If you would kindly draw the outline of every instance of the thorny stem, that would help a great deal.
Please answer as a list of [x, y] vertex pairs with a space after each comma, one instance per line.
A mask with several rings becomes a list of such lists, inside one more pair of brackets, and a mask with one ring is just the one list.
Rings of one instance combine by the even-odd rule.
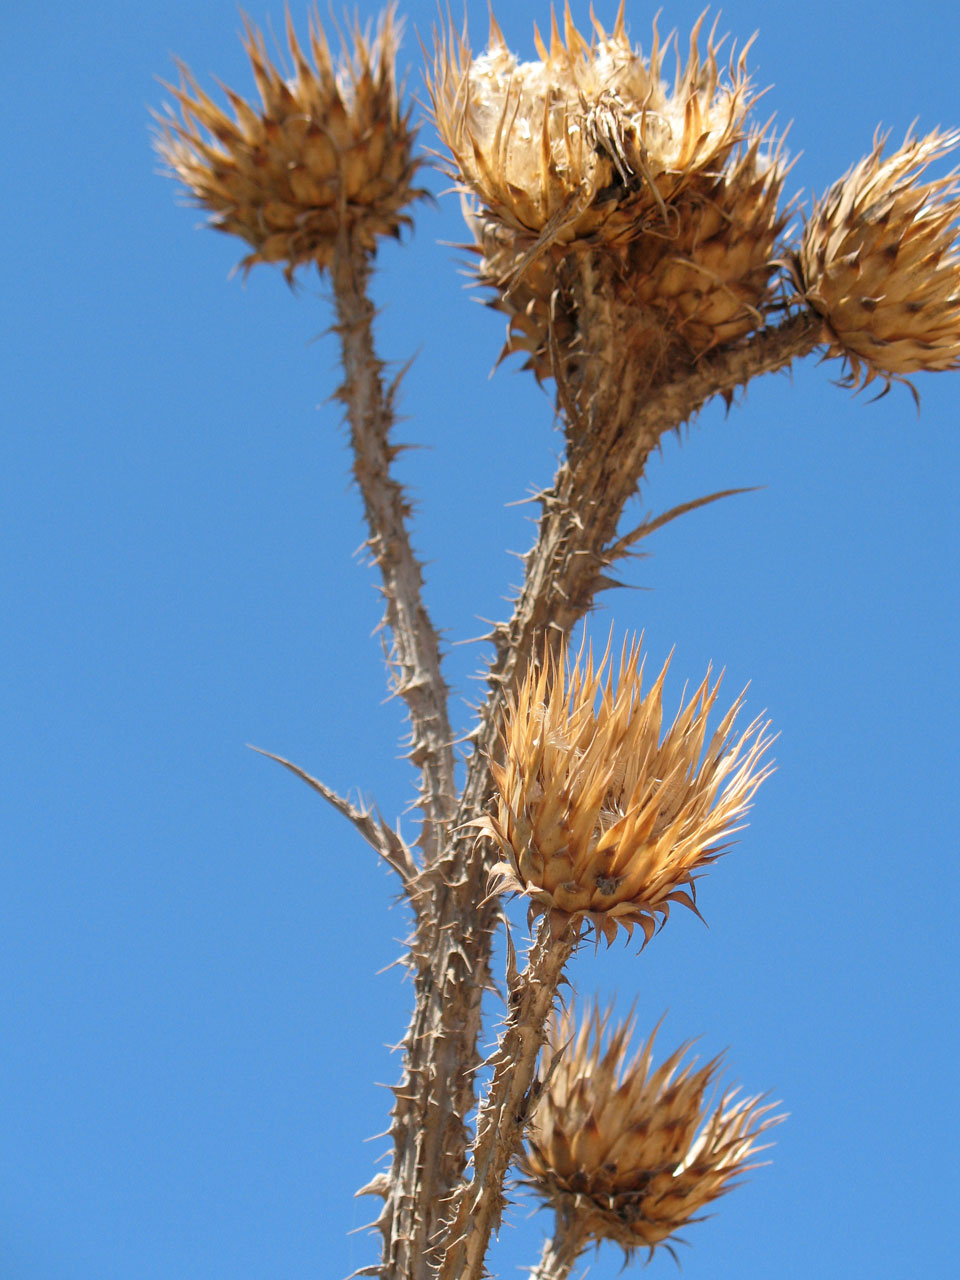
[[[411, 721], [411, 760], [421, 771], [420, 798], [424, 819], [419, 841], [426, 867], [447, 847], [455, 800], [452, 739], [437, 636], [423, 605], [421, 568], [412, 550], [406, 523], [410, 511], [400, 487], [389, 472], [397, 450], [388, 441], [394, 417], [392, 388], [386, 390], [371, 336], [374, 308], [365, 291], [370, 270], [367, 255], [344, 233], [330, 269], [346, 378], [337, 395], [346, 403], [354, 459], [354, 474], [362, 495], [373, 556], [380, 568], [395, 663], [395, 690], [407, 704]], [[461, 1161], [447, 1177], [452, 1186], [462, 1167], [466, 1145], [461, 1119], [473, 1101], [472, 1079], [464, 1071], [464, 1058], [448, 1055], [432, 1014], [437, 1003], [465, 1002], [478, 1019], [484, 981], [477, 986], [470, 980], [476, 973], [460, 954], [465, 944], [471, 953], [490, 953], [468, 936], [446, 936], [455, 954], [443, 957], [434, 926], [438, 910], [447, 918], [442, 899], [451, 895], [445, 889], [434, 902], [417, 892], [412, 876], [403, 885], [414, 906], [430, 907], [418, 927], [412, 950], [417, 971], [415, 1016], [408, 1031], [404, 1082], [396, 1089], [393, 1116], [394, 1161], [390, 1179], [379, 1175], [360, 1193], [381, 1194], [386, 1200], [379, 1222], [384, 1233], [384, 1263], [373, 1271], [398, 1278], [426, 1275], [426, 1233], [434, 1218], [423, 1214], [417, 1189], [421, 1168], [436, 1169], [445, 1146]]]
[[354, 474], [363, 498], [372, 554], [381, 572], [385, 602], [385, 622], [391, 634], [395, 691], [407, 705], [411, 723], [411, 748], [409, 757], [421, 772], [420, 801], [424, 819], [418, 843], [428, 864], [445, 844], [455, 802], [453, 749], [447, 704], [447, 688], [441, 673], [438, 638], [422, 600], [423, 581], [420, 565], [412, 549], [406, 522], [410, 512], [401, 487], [390, 475], [390, 465], [398, 451], [388, 440], [394, 417], [393, 397], [397, 386], [384, 387], [382, 363], [375, 354], [372, 331], [375, 310], [367, 294], [368, 256], [344, 229], [331, 271], [345, 379], [336, 395], [346, 404], [354, 461]]
[[551, 928], [549, 917], [544, 917], [525, 969], [510, 985], [507, 1022], [489, 1064], [495, 1069], [488, 1093], [480, 1105], [472, 1153], [472, 1179], [457, 1190], [446, 1236], [449, 1241], [438, 1280], [481, 1280], [491, 1233], [500, 1224], [503, 1202], [503, 1183], [508, 1167], [518, 1151], [531, 1107], [536, 1102], [535, 1074], [539, 1054], [546, 1038], [544, 1026], [552, 1008], [562, 971], [576, 944], [579, 925], [569, 923], [559, 937]]
[[434, 1272], [445, 1244], [442, 1206], [466, 1168], [466, 1116], [474, 1103], [473, 1078], [480, 1061], [481, 995], [490, 984], [490, 954], [498, 907], [485, 901], [487, 876], [497, 854], [462, 826], [482, 813], [492, 794], [488, 760], [497, 750], [501, 713], [507, 693], [516, 687], [547, 628], [558, 642], [590, 608], [615, 549], [617, 524], [626, 501], [635, 492], [647, 459], [663, 434], [690, 420], [713, 395], [729, 395], [757, 375], [782, 369], [815, 348], [820, 338], [820, 321], [802, 312], [758, 334], [747, 344], [709, 354], [686, 376], [653, 392], [626, 422], [617, 414], [606, 425], [594, 408], [593, 425], [599, 443], [589, 450], [574, 450], [543, 497], [537, 542], [526, 557], [525, 581], [510, 621], [493, 632], [495, 650], [489, 673], [490, 691], [482, 709], [456, 820], [459, 831], [416, 885], [421, 905], [411, 956], [416, 967], [416, 1005], [404, 1042], [404, 1070], [393, 1115], [394, 1156], [390, 1176], [370, 1187], [387, 1200], [378, 1223], [384, 1238], [383, 1264], [374, 1270], [385, 1280], [427, 1280]]
[[541, 495], [542, 510], [537, 542], [527, 556], [525, 579], [510, 623], [494, 630], [495, 653], [488, 678], [492, 686], [483, 710], [457, 820], [463, 821], [483, 807], [489, 788], [486, 760], [495, 748], [501, 710], [507, 692], [522, 680], [536, 637], [548, 628], [558, 643], [591, 608], [596, 591], [609, 584], [604, 574], [616, 554], [615, 532], [625, 503], [636, 492], [649, 456], [665, 433], [686, 423], [713, 397], [730, 395], [755, 376], [783, 368], [818, 345], [821, 322], [804, 312], [756, 335], [749, 345], [723, 350], [702, 360], [690, 374], [654, 392], [631, 421], [594, 421], [588, 448], [575, 449], [559, 468], [550, 489]]
[[539, 1264], [531, 1271], [530, 1280], [566, 1280], [582, 1253], [586, 1243], [578, 1224], [577, 1215], [568, 1207], [561, 1206], [556, 1209], [556, 1222], [553, 1236], [545, 1241]]
[[426, 884], [417, 889], [417, 929], [411, 948], [415, 979], [415, 1008], [404, 1041], [403, 1079], [396, 1089], [390, 1134], [394, 1149], [390, 1175], [376, 1179], [364, 1191], [384, 1196], [385, 1203], [377, 1225], [383, 1233], [383, 1263], [370, 1271], [384, 1280], [424, 1280], [435, 1275], [448, 1196], [465, 1169], [468, 1135], [465, 1120], [475, 1103], [474, 1073], [480, 1064], [478, 1045], [484, 991], [492, 985], [489, 966], [493, 932], [500, 908], [494, 898], [476, 906], [485, 895], [476, 893], [474, 882], [461, 873], [459, 879], [443, 880], [428, 870], [433, 889]]

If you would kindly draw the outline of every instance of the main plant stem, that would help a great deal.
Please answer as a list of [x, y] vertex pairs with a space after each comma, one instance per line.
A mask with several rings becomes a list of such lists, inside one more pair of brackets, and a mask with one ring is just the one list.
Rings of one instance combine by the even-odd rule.
[[597, 591], [606, 585], [604, 572], [620, 553], [615, 533], [625, 504], [636, 491], [648, 457], [664, 433], [689, 421], [714, 395], [729, 395], [757, 375], [781, 369], [814, 348], [821, 332], [819, 322], [803, 312], [757, 334], [748, 344], [711, 353], [677, 381], [624, 401], [614, 358], [577, 408], [581, 428], [550, 489], [543, 494], [537, 541], [526, 557], [525, 579], [510, 622], [494, 629], [489, 694], [481, 712], [451, 840], [417, 881], [418, 923], [412, 946], [416, 1005], [404, 1042], [404, 1071], [393, 1114], [394, 1157], [390, 1173], [370, 1186], [387, 1201], [378, 1223], [384, 1238], [383, 1263], [372, 1270], [387, 1280], [431, 1280], [453, 1238], [444, 1228], [450, 1197], [466, 1169], [468, 1135], [465, 1120], [474, 1102], [474, 1075], [480, 1063], [481, 996], [490, 981], [489, 964], [497, 907], [485, 901], [488, 875], [496, 856], [487, 842], [478, 842], [467, 824], [482, 813], [492, 794], [489, 761], [497, 751], [502, 707], [547, 634], [558, 643], [590, 608]]

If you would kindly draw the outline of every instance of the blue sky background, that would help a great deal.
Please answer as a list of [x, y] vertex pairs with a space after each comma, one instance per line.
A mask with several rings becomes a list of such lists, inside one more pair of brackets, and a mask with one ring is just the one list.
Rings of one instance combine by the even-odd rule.
[[[251, 90], [233, 2], [19, 6], [5, 16], [6, 145], [2, 597], [2, 817], [0, 1116], [0, 1273], [8, 1280], [283, 1280], [341, 1276], [375, 1260], [376, 1242], [359, 1232], [375, 1202], [351, 1199], [384, 1149], [389, 1096], [411, 993], [394, 961], [407, 925], [390, 880], [352, 830], [307, 789], [243, 746], [248, 741], [292, 758], [342, 791], [360, 787], [391, 818], [408, 805], [414, 782], [398, 751], [402, 710], [385, 701], [374, 574], [355, 553], [364, 536], [336, 404], [336, 350], [324, 287], [307, 278], [296, 296], [270, 268], [227, 280], [243, 246], [205, 230], [154, 168], [146, 116], [177, 53], [201, 76]], [[697, 1035], [707, 1056], [728, 1045], [731, 1070], [750, 1091], [770, 1089], [791, 1113], [767, 1167], [686, 1235], [685, 1277], [952, 1277], [957, 1263], [957, 1009], [957, 374], [920, 377], [921, 415], [903, 388], [874, 405], [832, 386], [840, 366], [807, 363], [753, 386], [729, 416], [714, 407], [652, 464], [635, 515], [736, 485], [766, 486], [688, 516], [658, 533], [594, 621], [594, 635], [643, 629], [654, 664], [676, 645], [670, 697], [713, 662], [780, 731], [777, 774], [763, 787], [742, 842], [700, 882], [705, 926], [680, 910], [642, 956], [623, 946], [576, 958], [574, 983], [664, 1022], [661, 1050]], [[376, 284], [381, 354], [399, 363], [418, 355], [405, 382], [402, 474], [418, 504], [416, 543], [429, 562], [427, 599], [446, 637], [456, 722], [466, 729], [484, 648], [458, 644], [501, 616], [533, 532], [530, 508], [508, 505], [549, 480], [560, 445], [548, 396], [508, 365], [490, 379], [503, 322], [468, 297], [453, 243], [464, 238], [454, 195], [421, 209], [412, 241], [383, 249]], [[875, 127], [960, 125], [956, 75], [960, 13], [953, 4], [777, 5], [729, 0], [720, 25], [744, 38], [761, 30], [750, 64], [799, 151], [792, 186], [821, 191], [869, 148]], [[547, 1220], [514, 1209], [492, 1264], [505, 1277], [534, 1260]], [[509, 41], [528, 56], [540, 2], [497, 12]], [[420, 85], [415, 23], [426, 37], [435, 8], [412, 0], [401, 62]], [[688, 32], [701, 1], [669, 5], [660, 26]], [[653, 7], [629, 4], [631, 33], [646, 46]], [[590, 1261], [594, 1280], [618, 1275], [614, 1249]], [[486, 37], [485, 5], [469, 1], [476, 46]], [[251, 17], [280, 26], [281, 6], [255, 2]], [[673, 1275], [672, 1261], [657, 1257], [649, 1275]]]

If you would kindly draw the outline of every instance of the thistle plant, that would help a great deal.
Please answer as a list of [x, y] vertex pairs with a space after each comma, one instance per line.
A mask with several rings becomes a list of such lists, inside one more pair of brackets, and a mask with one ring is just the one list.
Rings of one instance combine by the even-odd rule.
[[[455, 775], [454, 737], [437, 628], [423, 601], [423, 570], [410, 542], [410, 501], [395, 476], [395, 391], [376, 349], [368, 285], [380, 240], [414, 220], [425, 161], [395, 66], [402, 21], [390, 6], [374, 33], [349, 25], [337, 61], [315, 12], [304, 44], [287, 16], [288, 69], [280, 68], [250, 23], [245, 38], [259, 101], [225, 88], [226, 110], [185, 69], [157, 133], [160, 156], [216, 226], [247, 243], [242, 268], [274, 263], [289, 280], [314, 267], [331, 284], [344, 376], [340, 389], [373, 558], [381, 576], [390, 685], [408, 711], [421, 823], [414, 845], [378, 814], [357, 807], [291, 761], [275, 756], [350, 820], [395, 874], [413, 920], [405, 958], [412, 976], [412, 1008], [390, 1120], [391, 1163], [359, 1192], [381, 1198], [379, 1255], [358, 1273], [394, 1280], [481, 1280], [515, 1171], [556, 1214], [557, 1230], [533, 1272], [541, 1280], [561, 1280], [590, 1243], [655, 1252], [746, 1172], [773, 1117], [759, 1096], [710, 1098], [721, 1063], [684, 1064], [686, 1045], [653, 1068], [653, 1034], [628, 1062], [634, 1015], [618, 1025], [583, 993], [557, 1013], [571, 955], [585, 941], [653, 947], [675, 904], [696, 910], [695, 883], [729, 847], [770, 768], [770, 730], [762, 716], [738, 728], [745, 695], [720, 710], [720, 682], [708, 672], [667, 722], [663, 710], [665, 666], [645, 690], [639, 641], [611, 639], [601, 659], [570, 639], [623, 559], [665, 522], [726, 494], [714, 493], [630, 529], [621, 519], [665, 433], [681, 430], [707, 403], [813, 352], [844, 359], [851, 387], [960, 367], [960, 189], [954, 176], [922, 182], [927, 167], [956, 146], [960, 135], [937, 131], [884, 158], [881, 140], [789, 232], [788, 156], [771, 123], [759, 121], [748, 53], [695, 26], [683, 54], [653, 30], [648, 52], [633, 41], [622, 3], [610, 26], [578, 31], [568, 9], [524, 63], [508, 47], [494, 17], [485, 51], [475, 53], [467, 32], [441, 22], [424, 70], [429, 111], [463, 205], [476, 281], [508, 322], [503, 356], [517, 355], [551, 392], [566, 444], [552, 483], [538, 497], [540, 516], [512, 613], [490, 632], [485, 698], [469, 735], [462, 786]], [[499, 981], [507, 998], [492, 1052], [483, 1056], [484, 1021]], [[509, 923], [510, 894], [527, 900], [527, 926]], [[494, 939], [505, 939], [506, 972], [494, 972]]]

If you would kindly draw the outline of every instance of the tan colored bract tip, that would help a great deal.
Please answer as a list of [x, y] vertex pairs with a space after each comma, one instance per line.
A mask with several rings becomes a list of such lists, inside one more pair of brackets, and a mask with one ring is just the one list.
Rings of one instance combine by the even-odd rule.
[[340, 235], [345, 233], [371, 254], [380, 235], [396, 236], [410, 218], [401, 211], [424, 192], [411, 185], [420, 162], [412, 156], [415, 133], [399, 105], [394, 66], [400, 31], [392, 5], [383, 10], [375, 39], [354, 24], [336, 68], [316, 9], [310, 19], [310, 61], [298, 42], [287, 11], [287, 38], [295, 75], [289, 79], [270, 61], [262, 34], [246, 19], [245, 43], [261, 102], [254, 106], [224, 86], [234, 117], [219, 108], [182, 65], [180, 88], [171, 86], [182, 116], [158, 116], [160, 131], [156, 144], [172, 175], [180, 179], [200, 205], [212, 211], [212, 226], [245, 239], [254, 249], [240, 264], [246, 269], [259, 262], [281, 263], [289, 280], [298, 266], [313, 262], [322, 270], [330, 264]]
[[694, 1059], [683, 1062], [691, 1045], [684, 1044], [654, 1069], [653, 1046], [659, 1025], [632, 1058], [628, 1055], [636, 1024], [633, 1015], [610, 1031], [612, 1012], [595, 1005], [579, 1023], [573, 1007], [552, 1023], [549, 1042], [560, 1055], [534, 1113], [520, 1167], [529, 1186], [558, 1211], [584, 1244], [609, 1240], [621, 1245], [628, 1257], [641, 1248], [653, 1253], [660, 1244], [672, 1252], [669, 1241], [707, 1205], [734, 1188], [760, 1150], [759, 1137], [784, 1117], [770, 1114], [776, 1104], [765, 1103], [760, 1095], [738, 1099], [738, 1089], [727, 1089], [714, 1106], [717, 1080], [724, 1064], [720, 1055], [698, 1069]]
[[[755, 98], [746, 69], [746, 50], [731, 54], [724, 73], [713, 29], [703, 56], [698, 48], [703, 16], [693, 29], [686, 58], [677, 50], [673, 88], [663, 79], [666, 49], [655, 28], [648, 56], [629, 42], [622, 4], [610, 34], [595, 20], [589, 38], [578, 31], [566, 7], [562, 35], [554, 16], [549, 48], [535, 32], [539, 61], [521, 62], [509, 51], [493, 18], [487, 52], [473, 58], [465, 35], [446, 29], [438, 35], [429, 86], [438, 131], [452, 158], [451, 171], [467, 195], [467, 217], [479, 256], [478, 279], [498, 292], [494, 304], [510, 317], [505, 353], [523, 352], [539, 379], [556, 375], [552, 352], [576, 349], [579, 274], [592, 293], [609, 279], [626, 361], [642, 386], [693, 362], [713, 346], [735, 341], [761, 325], [773, 274], [774, 245], [785, 223], [777, 208], [786, 169], [781, 145], [748, 120]], [[590, 335], [580, 334], [580, 348], [593, 349]]]
[[616, 686], [608, 650], [596, 668], [590, 649], [568, 670], [565, 648], [557, 661], [532, 664], [518, 693], [508, 701], [503, 727], [504, 763], [490, 762], [497, 793], [495, 813], [480, 824], [497, 841], [504, 858], [493, 871], [492, 884], [529, 896], [531, 918], [544, 913], [561, 930], [574, 918], [587, 919], [610, 944], [621, 927], [629, 934], [638, 925], [647, 942], [675, 902], [694, 910], [695, 874], [725, 851], [725, 842], [737, 829], [757, 788], [773, 767], [762, 760], [772, 739], [758, 719], [736, 736], [733, 725], [743, 701], [740, 696], [707, 739], [707, 723], [721, 683], [707, 675], [662, 736], [662, 694], [669, 661], [645, 695], [639, 642], [623, 649]]
[[917, 372], [960, 369], [960, 174], [955, 172], [926, 184], [918, 180], [931, 163], [960, 147], [960, 130], [947, 133], [936, 131], [919, 140], [908, 135], [902, 147], [887, 159], [882, 159], [886, 136], [876, 136], [873, 151], [831, 188], [815, 208], [806, 227], [795, 266], [806, 301], [824, 318], [830, 356], [843, 357], [848, 365], [844, 383], [858, 389], [879, 378], [888, 386]]

